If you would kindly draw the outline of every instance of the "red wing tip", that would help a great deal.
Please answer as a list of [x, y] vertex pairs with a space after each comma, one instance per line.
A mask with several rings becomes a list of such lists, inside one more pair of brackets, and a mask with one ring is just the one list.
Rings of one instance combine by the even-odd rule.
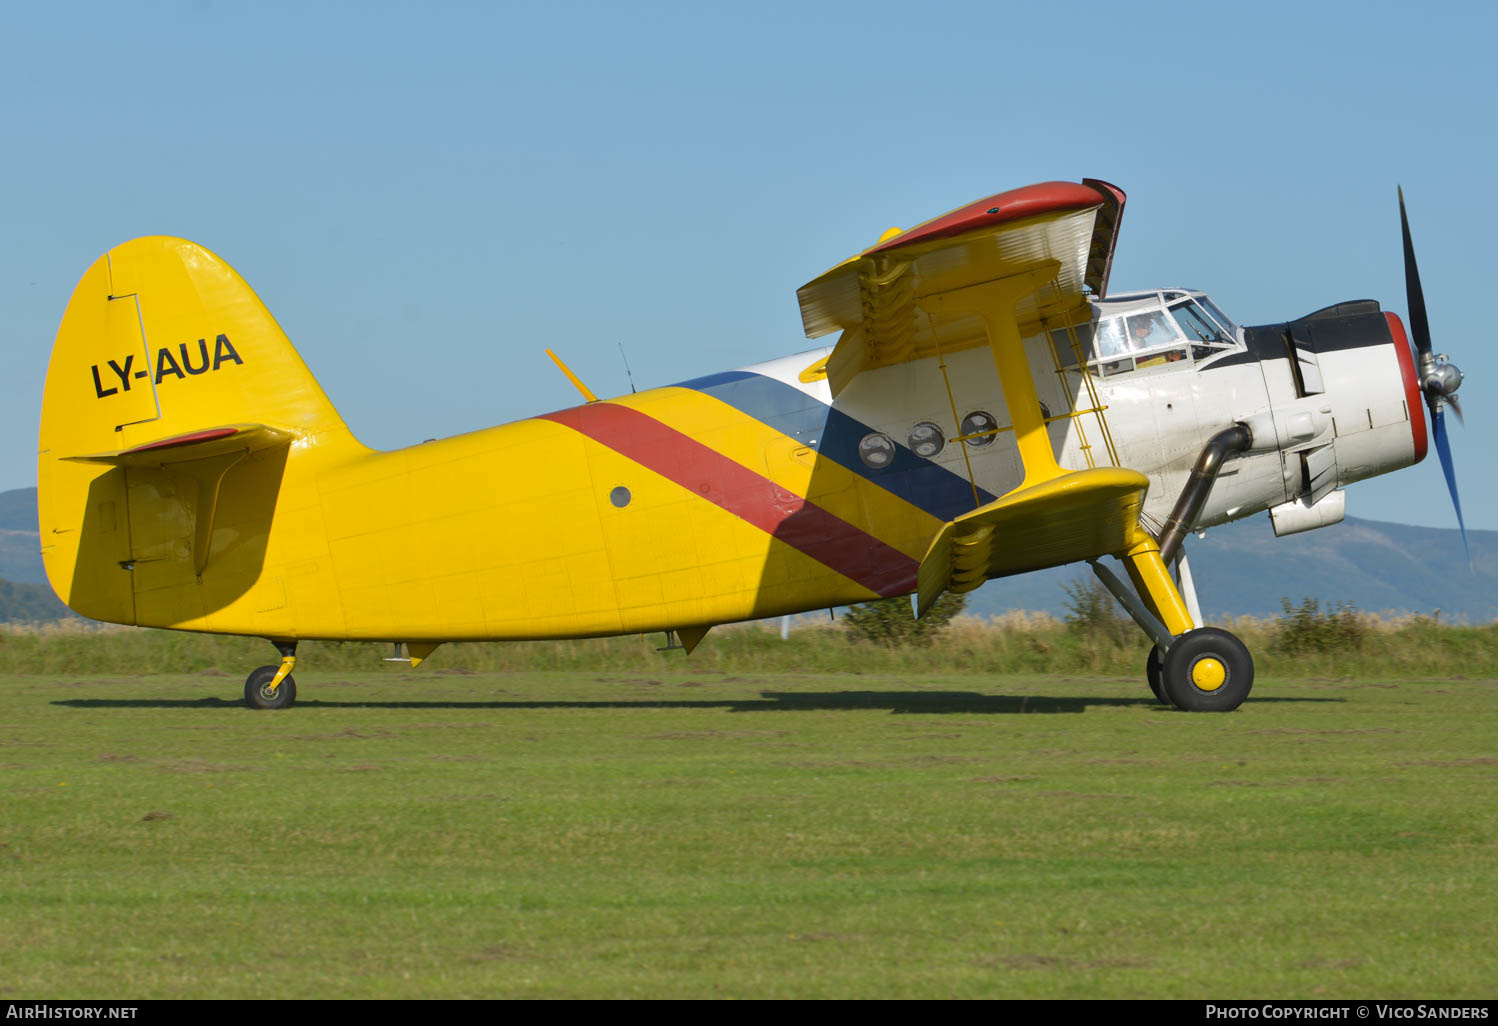
[[1031, 185], [992, 195], [972, 202], [913, 228], [883, 243], [866, 250], [866, 254], [886, 252], [915, 243], [943, 238], [1034, 216], [1078, 210], [1098, 205], [1109, 198], [1092, 185], [1071, 182], [1051, 181]]

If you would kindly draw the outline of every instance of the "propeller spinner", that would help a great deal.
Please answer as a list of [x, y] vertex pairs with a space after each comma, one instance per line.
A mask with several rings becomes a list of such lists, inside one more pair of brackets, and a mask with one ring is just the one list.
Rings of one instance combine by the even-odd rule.
[[1412, 336], [1419, 359], [1418, 370], [1420, 385], [1430, 413], [1436, 447], [1456, 513], [1469, 563], [1470, 554], [1458, 492], [1449, 440], [1444, 421], [1444, 408], [1449, 404], [1460, 421], [1462, 416], [1456, 393], [1464, 378], [1464, 373], [1443, 354], [1433, 354], [1425, 302], [1414, 251], [1401, 186], [1399, 194], [1408, 309]]

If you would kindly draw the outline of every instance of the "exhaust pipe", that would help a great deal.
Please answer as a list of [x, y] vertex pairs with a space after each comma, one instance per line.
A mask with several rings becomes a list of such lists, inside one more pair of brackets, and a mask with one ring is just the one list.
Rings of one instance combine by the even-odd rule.
[[1161, 558], [1168, 565], [1174, 560], [1186, 535], [1198, 516], [1223, 465], [1229, 458], [1249, 450], [1253, 444], [1253, 433], [1247, 425], [1238, 423], [1215, 434], [1203, 448], [1179, 497], [1166, 521], [1159, 540]]

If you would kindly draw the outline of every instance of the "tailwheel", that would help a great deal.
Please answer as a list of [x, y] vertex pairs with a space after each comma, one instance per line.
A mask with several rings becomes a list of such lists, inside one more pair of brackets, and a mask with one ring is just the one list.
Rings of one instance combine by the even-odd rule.
[[1152, 647], [1146, 663], [1146, 676], [1150, 689], [1158, 701], [1163, 705], [1170, 707], [1174, 704], [1164, 690], [1163, 683], [1163, 659], [1158, 645]]
[[1246, 646], [1234, 635], [1218, 628], [1204, 627], [1180, 635], [1164, 656], [1161, 676], [1163, 693], [1178, 708], [1188, 711], [1233, 711], [1246, 699], [1252, 687], [1254, 672], [1253, 660]]
[[260, 666], [250, 674], [245, 683], [245, 700], [252, 709], [270, 710], [287, 708], [295, 702], [296, 688], [294, 680], [289, 674], [285, 675], [275, 687], [271, 686], [280, 670], [278, 665]]

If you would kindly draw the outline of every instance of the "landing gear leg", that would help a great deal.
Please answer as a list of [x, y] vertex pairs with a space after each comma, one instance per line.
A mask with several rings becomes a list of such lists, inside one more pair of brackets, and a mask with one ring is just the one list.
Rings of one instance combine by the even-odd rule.
[[276, 646], [282, 657], [279, 666], [262, 666], [252, 672], [245, 682], [245, 698], [248, 705], [255, 709], [282, 709], [293, 705], [296, 695], [296, 686], [291, 674], [296, 661], [296, 642], [276, 642]]
[[1246, 699], [1252, 686], [1254, 669], [1251, 655], [1241, 641], [1232, 634], [1219, 628], [1196, 627], [1192, 614], [1167, 569], [1153, 540], [1145, 537], [1121, 555], [1138, 594], [1131, 593], [1106, 567], [1094, 562], [1093, 569], [1155, 643], [1146, 667], [1146, 675], [1156, 699], [1186, 711], [1232, 711]]

